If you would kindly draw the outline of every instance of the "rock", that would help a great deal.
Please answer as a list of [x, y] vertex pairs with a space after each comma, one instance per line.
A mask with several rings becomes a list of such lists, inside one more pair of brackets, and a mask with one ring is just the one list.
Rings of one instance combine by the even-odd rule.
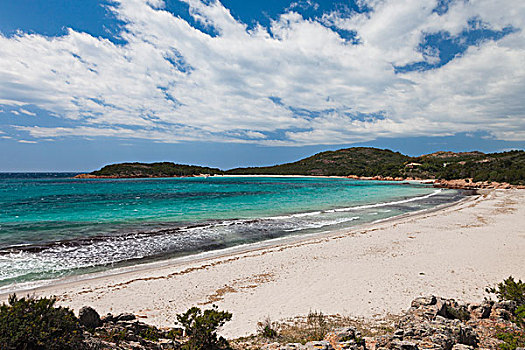
[[458, 343], [471, 346], [476, 347], [478, 343], [478, 339], [476, 334], [472, 328], [472, 327], [467, 326], [465, 327], [460, 328], [459, 335]]
[[180, 347], [180, 343], [173, 340], [167, 339], [161, 339], [157, 342], [160, 349], [165, 350], [173, 350]]
[[336, 330], [330, 332], [326, 335], [324, 340], [325, 340], [333, 344], [334, 343], [346, 341], [351, 340], [355, 340], [356, 337], [360, 337], [360, 332], [355, 329], [356, 328], [350, 327], [343, 327], [345, 328], [341, 328], [335, 329]]
[[394, 340], [391, 345], [392, 345], [392, 349], [399, 350], [418, 350], [418, 347], [416, 343], [407, 341], [402, 341]]
[[332, 350], [334, 349], [328, 341], [313, 341], [305, 344], [305, 349], [312, 350], [314, 349], [319, 350]]
[[335, 349], [365, 349], [365, 343], [364, 339], [361, 339], [361, 333], [353, 327], [342, 327], [330, 332], [325, 336], [324, 340], [330, 343], [331, 346]]
[[437, 345], [439, 347], [437, 348], [446, 349], [450, 349], [454, 344], [455, 343], [454, 338], [452, 334], [449, 329], [447, 333], [446, 329], [441, 332], [442, 333], [437, 333], [430, 336], [428, 340], [433, 344]]
[[80, 309], [79, 314], [79, 321], [81, 325], [89, 329], [94, 329], [102, 325], [102, 323], [99, 314], [92, 308], [88, 306], [85, 306]]
[[124, 321], [131, 321], [136, 319], [136, 316], [130, 313], [122, 313], [115, 317], [115, 322]]
[[453, 319], [466, 320], [470, 319], [470, 314], [465, 306], [460, 306], [452, 300], [445, 300], [437, 314], [447, 319]]
[[404, 332], [404, 330], [402, 329], [398, 329], [394, 332], [393, 337], [394, 339], [403, 340]]
[[101, 319], [102, 323], [108, 323], [115, 322], [115, 317], [110, 313], [106, 314], [106, 315], [101, 317]]
[[487, 301], [486, 301], [482, 304], [471, 304], [469, 308], [470, 314], [475, 318], [480, 319], [484, 319], [489, 318], [492, 310], [493, 302]]
[[411, 304], [411, 306], [415, 308], [419, 308], [425, 306], [429, 306], [434, 305], [438, 302], [437, 301], [436, 297], [432, 295], [433, 296], [427, 296], [419, 297], [413, 300]]
[[339, 350], [360, 350], [365, 349], [364, 345], [361, 345], [356, 342], [357, 341], [352, 340], [351, 341], [339, 342], [334, 348], [334, 349]]
[[457, 344], [452, 347], [452, 350], [474, 350], [474, 347], [467, 345], [461, 344]]
[[286, 345], [279, 348], [281, 350], [300, 350], [305, 349], [307, 348], [303, 345], [299, 343], [288, 343], [290, 344], [286, 344]]
[[495, 309], [503, 309], [508, 311], [512, 313], [513, 312], [514, 312], [517, 306], [516, 302], [515, 301], [507, 300], [508, 301], [503, 301], [495, 303], [494, 306]]
[[509, 311], [503, 308], [498, 308], [494, 307], [492, 310], [490, 317], [494, 319], [506, 320], [510, 320], [512, 317], [512, 313]]

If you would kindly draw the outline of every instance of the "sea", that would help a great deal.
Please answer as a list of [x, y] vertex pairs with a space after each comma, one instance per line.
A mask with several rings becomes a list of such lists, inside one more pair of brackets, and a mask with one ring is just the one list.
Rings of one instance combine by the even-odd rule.
[[421, 183], [368, 181], [343, 178], [299, 177], [230, 177], [214, 176], [206, 177], [131, 179], [74, 179], [72, 173], [0, 173], [0, 293], [52, 283], [57, 280], [95, 273], [110, 273], [116, 269], [183, 257], [187, 258], [208, 252], [217, 252], [237, 247], [255, 246], [262, 243], [332, 232], [382, 220], [408, 213], [427, 210], [460, 200], [465, 194], [459, 190], [439, 189]]

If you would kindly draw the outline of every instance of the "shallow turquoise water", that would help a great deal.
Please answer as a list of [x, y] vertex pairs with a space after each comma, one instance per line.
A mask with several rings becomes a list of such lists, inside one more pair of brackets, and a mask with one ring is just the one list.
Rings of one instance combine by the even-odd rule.
[[458, 198], [459, 191], [437, 190], [429, 186], [329, 178], [292, 178], [226, 177], [147, 179], [106, 179], [84, 180], [55, 176], [51, 178], [45, 176], [25, 177], [4, 174], [0, 178], [0, 285], [53, 278], [156, 259], [190, 254], [285, 236], [339, 229], [437, 205]]

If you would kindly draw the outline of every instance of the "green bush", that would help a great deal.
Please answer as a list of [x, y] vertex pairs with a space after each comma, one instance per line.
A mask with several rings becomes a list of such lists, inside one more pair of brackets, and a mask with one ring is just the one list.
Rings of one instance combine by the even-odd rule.
[[189, 339], [181, 348], [185, 350], [208, 350], [231, 349], [226, 339], [217, 335], [217, 329], [223, 325], [232, 318], [232, 314], [225, 311], [221, 311], [214, 305], [212, 309], [208, 309], [203, 311], [199, 308], [193, 307], [184, 313], [176, 316], [178, 321], [184, 329], [185, 335]]
[[501, 282], [495, 287], [487, 288], [487, 292], [495, 294], [500, 301], [508, 300], [509, 301], [514, 301], [519, 306], [525, 305], [525, 284], [521, 280], [515, 281], [513, 277], [510, 276], [502, 282]]
[[514, 312], [511, 320], [521, 329], [519, 330], [502, 330], [497, 333], [497, 338], [504, 342], [498, 346], [502, 350], [513, 350], [519, 347], [525, 347], [525, 284], [521, 280], [515, 281], [513, 277], [511, 276], [502, 282], [498, 283], [495, 287], [487, 288], [487, 292], [495, 294], [499, 301], [514, 301], [518, 306]]
[[525, 347], [525, 335], [523, 331], [507, 331], [503, 332], [499, 332], [496, 337], [504, 342], [498, 345], [501, 350], [514, 350], [520, 347]]
[[525, 305], [522, 305], [518, 307], [515, 313], [515, 322], [520, 328], [525, 330]]
[[0, 307], [0, 349], [7, 350], [27, 350], [32, 349], [39, 350], [78, 349], [82, 347], [82, 334], [78, 320], [72, 311], [67, 308], [61, 307], [55, 307], [56, 298], [45, 298], [37, 299], [29, 297], [18, 299], [13, 293], [8, 300], [8, 304], [2, 304]]

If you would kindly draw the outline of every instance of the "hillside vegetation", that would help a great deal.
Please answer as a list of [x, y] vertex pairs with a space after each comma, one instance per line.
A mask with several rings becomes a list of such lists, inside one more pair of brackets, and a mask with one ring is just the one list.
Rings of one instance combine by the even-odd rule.
[[386, 177], [402, 177], [446, 179], [446, 180], [472, 178], [474, 182], [481, 181], [488, 181], [507, 182], [513, 184], [525, 184], [525, 151], [512, 151], [500, 153], [485, 154], [480, 152], [465, 152], [461, 153], [445, 152], [439, 152], [418, 157], [410, 157], [397, 152], [373, 148], [357, 147], [334, 151], [322, 152], [296, 162], [267, 167], [238, 168], [227, 171], [227, 174], [315, 175], [336, 176], [355, 175], [361, 177], [381, 176]]
[[124, 178], [147, 177], [165, 177], [188, 176], [192, 176], [202, 174], [220, 174], [224, 173], [220, 169], [198, 166], [177, 164], [168, 162], [161, 162], [157, 163], [124, 163], [108, 165], [97, 171], [92, 172], [90, 175], [105, 177], [120, 177]]
[[176, 164], [167, 162], [146, 164], [142, 163], [125, 163], [109, 165], [88, 175], [95, 177], [162, 177], [192, 176], [203, 174], [218, 175], [222, 174], [239, 175], [306, 175], [329, 176], [346, 176], [353, 175], [361, 177], [372, 177], [377, 176], [397, 178], [425, 178], [451, 180], [472, 178], [474, 182], [482, 181], [505, 182], [516, 185], [525, 185], [525, 151], [513, 151], [487, 154], [479, 152], [464, 152], [460, 153], [446, 152], [438, 152], [417, 157], [411, 157], [389, 150], [365, 147], [356, 147], [333, 151], [322, 152], [295, 162], [265, 167], [256, 167], [238, 168], [225, 171], [215, 168]]
[[353, 175], [362, 176], [402, 176], [402, 171], [405, 163], [409, 162], [411, 158], [400, 153], [386, 150], [371, 148], [358, 147], [331, 151], [322, 152], [307, 158], [291, 163], [266, 167], [261, 167], [239, 168], [227, 171], [228, 174], [260, 174], [283, 175], [308, 175], [341, 176]]

